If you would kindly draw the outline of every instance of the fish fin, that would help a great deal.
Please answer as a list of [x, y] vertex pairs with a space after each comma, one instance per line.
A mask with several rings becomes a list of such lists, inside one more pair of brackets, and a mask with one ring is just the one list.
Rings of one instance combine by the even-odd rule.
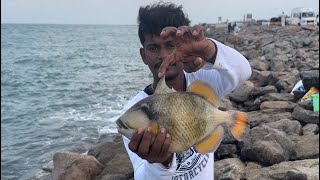
[[216, 150], [220, 144], [223, 139], [224, 131], [223, 127], [219, 125], [214, 131], [201, 141], [194, 146], [197, 152], [202, 153], [200, 154], [205, 154], [207, 153], [216, 151]]
[[212, 88], [207, 84], [199, 80], [195, 80], [197, 81], [193, 81], [190, 86], [189, 86], [187, 90], [188, 92], [192, 92], [198, 95], [199, 95], [211, 103], [213, 106], [218, 107], [219, 107], [219, 97], [216, 92], [215, 92], [213, 88]]
[[169, 88], [166, 84], [165, 80], [165, 76], [163, 76], [158, 83], [155, 90], [154, 94], [164, 94], [176, 92], [173, 88]]
[[158, 122], [152, 121], [151, 121], [150, 126], [151, 128], [151, 132], [155, 137], [158, 133], [159, 127], [157, 123]]
[[245, 129], [247, 125], [247, 120], [248, 118], [246, 113], [242, 112], [233, 112], [232, 118], [233, 120], [230, 125], [230, 131], [231, 133], [234, 137], [236, 139], [239, 141], [241, 140], [241, 136], [244, 132]]

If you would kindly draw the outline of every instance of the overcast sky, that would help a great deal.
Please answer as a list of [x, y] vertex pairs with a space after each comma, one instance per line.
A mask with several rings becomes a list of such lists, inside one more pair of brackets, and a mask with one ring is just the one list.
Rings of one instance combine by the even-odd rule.
[[[145, 5], [159, 1], [153, 0], [1, 0], [1, 23], [35, 23], [70, 24], [137, 24], [136, 20], [139, 7]], [[205, 23], [216, 23], [220, 15], [223, 21], [227, 20], [232, 21], [243, 19], [244, 14], [248, 13], [252, 13], [254, 19], [269, 19], [282, 13], [289, 15], [292, 9], [296, 7], [309, 7], [314, 9], [318, 14], [319, 10], [319, 0], [176, 0], [172, 1], [179, 5], [183, 5], [185, 12], [187, 12], [192, 24]]]

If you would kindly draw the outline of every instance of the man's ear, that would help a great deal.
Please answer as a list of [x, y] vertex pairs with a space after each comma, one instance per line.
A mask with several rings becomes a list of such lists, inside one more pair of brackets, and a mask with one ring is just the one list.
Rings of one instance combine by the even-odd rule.
[[140, 48], [140, 55], [145, 65], [146, 64], [147, 65], [145, 54], [144, 48]]

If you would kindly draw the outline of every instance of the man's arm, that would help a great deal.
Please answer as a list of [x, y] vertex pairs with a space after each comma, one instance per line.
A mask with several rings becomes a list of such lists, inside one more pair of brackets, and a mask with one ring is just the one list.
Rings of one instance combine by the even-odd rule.
[[186, 73], [187, 79], [187, 83], [189, 84], [193, 81], [199, 79], [209, 84], [216, 91], [220, 98], [224, 97], [226, 95], [242, 84], [247, 80], [248, 80], [251, 75], [252, 71], [249, 63], [247, 59], [236, 50], [221, 43], [213, 39], [207, 39], [213, 44], [215, 44], [216, 48], [216, 53], [214, 61], [209, 60], [205, 62], [201, 69], [194, 73]]
[[[175, 38], [176, 50], [163, 61], [159, 69], [159, 77], [163, 76], [168, 66], [177, 62], [183, 62], [185, 65], [185, 70], [189, 73], [197, 71], [197, 74], [202, 74], [198, 72], [203, 67], [207, 69], [209, 63], [209, 69], [214, 69], [209, 73], [212, 74], [204, 79], [217, 91], [217, 92], [220, 97], [222, 97], [229, 93], [249, 78], [252, 72], [250, 65], [246, 58], [237, 51], [217, 41], [205, 37], [202, 27], [197, 25], [193, 27], [183, 26], [178, 28], [170, 27], [164, 28], [160, 35], [163, 39], [169, 36], [173, 36]], [[196, 79], [200, 78], [194, 77]]]

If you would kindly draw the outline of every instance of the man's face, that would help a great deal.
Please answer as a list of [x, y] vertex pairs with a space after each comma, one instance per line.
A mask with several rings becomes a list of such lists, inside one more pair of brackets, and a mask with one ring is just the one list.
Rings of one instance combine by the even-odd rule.
[[[158, 71], [161, 64], [166, 58], [168, 55], [172, 54], [175, 49], [175, 45], [172, 37], [168, 37], [167, 39], [163, 39], [159, 36], [151, 35], [146, 35], [145, 37], [144, 48], [141, 48], [140, 51], [141, 56], [144, 62], [149, 68], [153, 75], [153, 77], [158, 77]], [[179, 62], [168, 67], [168, 68], [165, 75], [166, 75], [166, 79], [173, 79], [183, 72], [183, 63]]]

